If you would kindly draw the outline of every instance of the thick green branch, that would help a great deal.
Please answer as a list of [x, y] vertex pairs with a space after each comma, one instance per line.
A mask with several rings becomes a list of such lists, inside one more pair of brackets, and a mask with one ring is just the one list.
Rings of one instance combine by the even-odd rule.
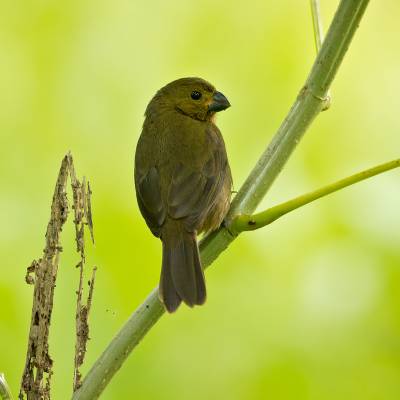
[[[261, 156], [253, 170], [233, 201], [227, 220], [228, 227], [238, 214], [252, 214], [289, 158], [292, 152], [308, 127], [324, 106], [327, 92], [351, 41], [369, 1], [365, 0], [342, 0], [339, 6], [327, 35], [314, 63], [309, 76], [292, 107], [269, 146]], [[141, 306], [136, 310], [117, 334], [90, 370], [84, 380], [81, 387], [73, 394], [73, 399], [96, 399], [100, 394], [134, 348], [165, 311], [159, 301], [156, 288]], [[227, 228], [222, 228], [203, 239], [200, 244], [202, 262], [204, 267], [210, 265], [218, 256], [236, 238], [230, 234]]]
[[231, 232], [238, 234], [241, 232], [255, 230], [264, 227], [290, 212], [318, 199], [344, 188], [392, 169], [400, 167], [400, 158], [374, 167], [348, 177], [309, 193], [302, 195], [261, 212], [250, 216], [248, 215], [240, 215], [236, 217], [230, 227]]

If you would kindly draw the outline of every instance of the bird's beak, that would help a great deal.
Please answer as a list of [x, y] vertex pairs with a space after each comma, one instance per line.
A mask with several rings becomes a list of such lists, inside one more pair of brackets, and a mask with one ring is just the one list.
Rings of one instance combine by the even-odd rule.
[[230, 104], [226, 97], [220, 92], [215, 92], [213, 96], [213, 100], [211, 104], [209, 105], [208, 110], [212, 112], [218, 112], [226, 109], [231, 106], [230, 105]]

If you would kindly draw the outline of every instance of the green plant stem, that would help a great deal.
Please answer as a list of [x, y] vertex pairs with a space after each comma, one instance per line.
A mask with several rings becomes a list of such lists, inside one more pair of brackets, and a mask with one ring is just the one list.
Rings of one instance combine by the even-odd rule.
[[[310, 0], [310, 4], [313, 23], [314, 37], [317, 55], [321, 47], [324, 39], [322, 19], [320, 11], [320, 5], [319, 0]], [[331, 102], [331, 92], [329, 89], [326, 95], [326, 101], [321, 111], [324, 111], [330, 108]]]
[[12, 397], [11, 392], [4, 375], [3, 373], [0, 373], [0, 396], [2, 400], [12, 400]]
[[238, 215], [230, 227], [230, 230], [237, 234], [246, 231], [250, 231], [258, 229], [268, 225], [284, 215], [318, 199], [344, 188], [392, 169], [400, 167], [400, 158], [374, 167], [343, 179], [314, 191], [305, 194], [270, 208], [262, 212], [250, 216], [248, 215]]
[[[227, 227], [223, 227], [203, 239], [200, 244], [202, 262], [204, 267], [210, 265], [218, 256], [235, 238], [228, 230], [230, 224], [238, 214], [252, 214], [289, 158], [294, 149], [308, 127], [324, 106], [328, 89], [348, 48], [361, 19], [369, 0], [342, 0], [337, 10], [325, 40], [319, 52], [306, 82], [289, 112], [270, 144], [260, 158], [252, 171], [233, 201], [226, 222]], [[73, 395], [74, 400], [89, 400], [96, 399], [102, 392], [133, 349], [163, 314], [164, 310], [158, 299], [158, 292], [156, 288], [131, 316], [91, 368], [83, 381], [82, 385]]]
[[310, 3], [313, 23], [314, 33], [315, 44], [316, 48], [316, 52], [318, 53], [322, 45], [323, 40], [323, 36], [322, 17], [321, 19], [319, 0], [310, 0]]

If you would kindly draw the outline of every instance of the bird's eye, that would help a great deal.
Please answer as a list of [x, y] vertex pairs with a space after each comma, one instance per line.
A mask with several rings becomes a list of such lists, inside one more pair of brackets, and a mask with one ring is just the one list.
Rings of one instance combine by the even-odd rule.
[[202, 94], [198, 91], [193, 91], [191, 94], [191, 98], [194, 100], [199, 100], [201, 98]]

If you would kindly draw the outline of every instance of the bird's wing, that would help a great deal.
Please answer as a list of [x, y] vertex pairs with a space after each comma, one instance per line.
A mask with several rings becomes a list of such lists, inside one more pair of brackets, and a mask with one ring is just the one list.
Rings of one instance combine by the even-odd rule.
[[227, 166], [227, 159], [223, 141], [218, 146], [214, 146], [208, 157], [203, 164], [200, 170], [193, 170], [193, 168], [181, 162], [177, 165], [173, 173], [169, 189], [167, 201], [168, 205], [168, 215], [175, 219], [184, 219], [185, 226], [188, 231], [192, 231], [196, 230], [201, 226], [210, 210], [214, 205], [218, 194], [222, 188], [224, 183]]
[[147, 224], [155, 236], [160, 236], [160, 228], [164, 223], [166, 216], [166, 209], [163, 203], [161, 194], [159, 173], [156, 167], [152, 166], [146, 173], [137, 169], [135, 171], [135, 175], [138, 204]]

